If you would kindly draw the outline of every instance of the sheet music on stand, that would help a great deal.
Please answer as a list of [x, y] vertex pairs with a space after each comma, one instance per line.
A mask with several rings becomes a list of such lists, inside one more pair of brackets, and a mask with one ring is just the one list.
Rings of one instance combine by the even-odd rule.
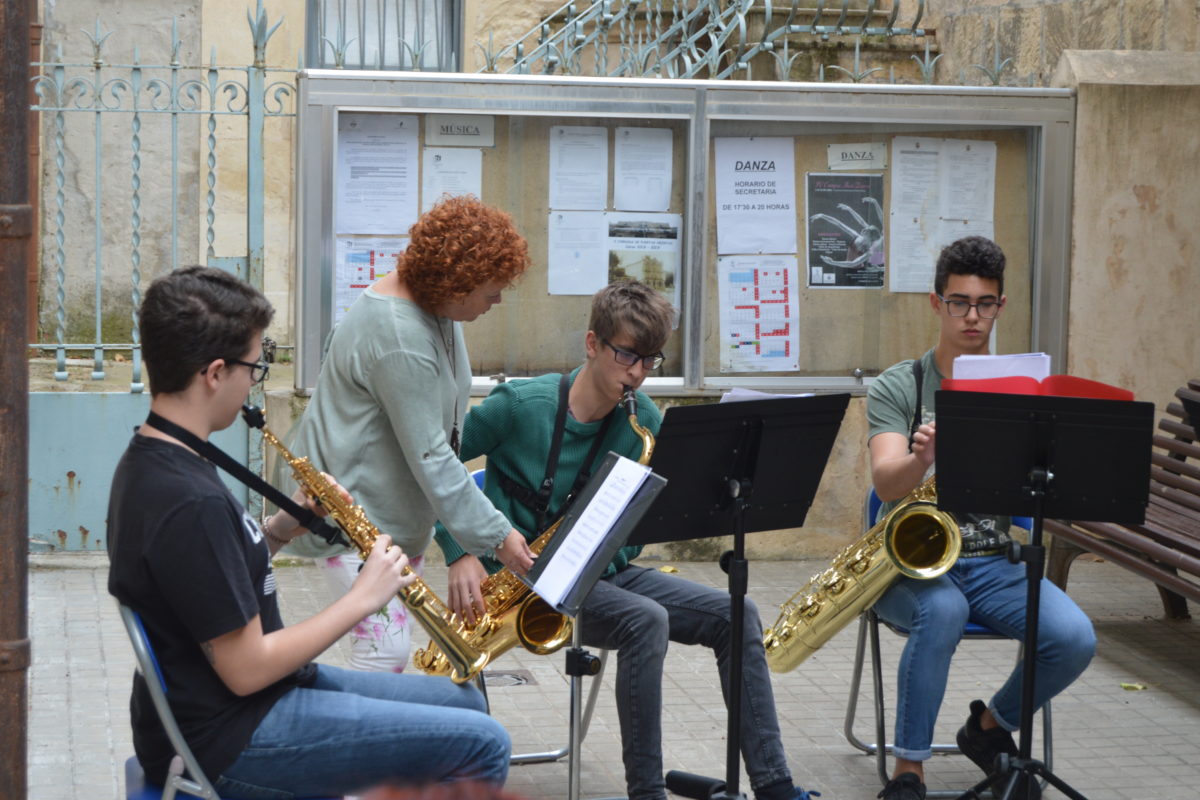
[[581, 491], [576, 501], [563, 518], [556, 533], [535, 562], [525, 580], [535, 593], [561, 613], [575, 617], [594, 585], [667, 482], [648, 467], [610, 451]]

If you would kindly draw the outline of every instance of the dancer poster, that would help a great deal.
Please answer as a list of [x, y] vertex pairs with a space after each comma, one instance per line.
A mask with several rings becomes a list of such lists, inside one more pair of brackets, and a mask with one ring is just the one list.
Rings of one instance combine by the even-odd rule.
[[807, 222], [808, 284], [809, 288], [882, 288], [885, 269], [883, 219], [883, 175], [843, 173], [807, 173]]

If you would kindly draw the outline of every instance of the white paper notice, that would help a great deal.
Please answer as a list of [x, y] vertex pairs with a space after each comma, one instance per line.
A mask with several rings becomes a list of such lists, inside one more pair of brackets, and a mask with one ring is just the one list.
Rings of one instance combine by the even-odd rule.
[[338, 117], [336, 200], [337, 233], [369, 233], [394, 234], [407, 231], [417, 219], [418, 137], [418, 120], [416, 116], [379, 113], [341, 113]]
[[715, 138], [714, 143], [716, 171], [717, 235], [719, 254], [780, 253], [797, 253], [794, 165], [794, 140], [790, 137], [752, 137], [748, 138]]
[[798, 358], [799, 331], [796, 258], [790, 256], [718, 257], [718, 276], [720, 335], [720, 372], [794, 371], [799, 369]]
[[995, 142], [948, 139], [943, 141], [941, 159], [944, 165], [940, 176], [939, 194], [941, 210], [940, 216], [946, 220], [964, 220], [978, 224], [985, 220], [990, 223], [994, 217], [994, 206], [996, 147]]
[[548, 218], [548, 294], [591, 295], [608, 284], [607, 228], [605, 214], [601, 212], [550, 211]]
[[604, 127], [554, 126], [550, 130], [549, 203], [550, 209], [605, 210], [607, 202], [608, 154], [607, 131]]
[[890, 292], [929, 292], [932, 288], [933, 271], [938, 250], [933, 249], [937, 239], [938, 217], [939, 153], [942, 140], [934, 138], [895, 137], [892, 145], [891, 202], [888, 248], [889, 288]]
[[608, 267], [606, 283], [624, 277], [633, 277], [666, 296], [678, 308], [679, 267], [680, 263], [682, 214], [616, 213], [606, 213], [608, 235], [606, 263]]
[[1051, 363], [1050, 355], [1043, 353], [1027, 353], [1023, 354], [993, 355], [960, 355], [953, 360], [952, 375], [954, 379], [981, 379], [1022, 376], [1040, 381], [1050, 375]]
[[673, 133], [668, 129], [618, 127], [615, 134], [614, 155], [614, 208], [620, 210], [645, 211], [668, 211], [672, 180]]
[[533, 590], [551, 605], [558, 605], [577, 582], [589, 559], [624, 511], [635, 494], [650, 473], [650, 468], [622, 456], [617, 461], [591, 500], [566, 535], [565, 539], [554, 552], [548, 565], [533, 586]]
[[395, 269], [397, 257], [407, 246], [408, 237], [338, 237], [336, 241], [333, 319], [335, 325], [339, 322], [356, 299], [373, 283]]
[[445, 195], [455, 196], [472, 195], [478, 199], [482, 199], [482, 151], [474, 148], [427, 148], [423, 152], [422, 197], [422, 213], [429, 210]]
[[931, 291], [936, 260], [943, 247], [965, 236], [974, 235], [994, 238], [994, 209], [996, 144], [984, 141], [934, 138], [896, 137], [893, 141], [889, 254], [889, 289], [894, 292], [926, 292]]

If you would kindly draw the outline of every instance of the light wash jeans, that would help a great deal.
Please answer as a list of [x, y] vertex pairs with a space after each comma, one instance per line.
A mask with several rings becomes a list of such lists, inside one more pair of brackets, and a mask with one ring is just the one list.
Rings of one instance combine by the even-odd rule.
[[213, 785], [222, 798], [289, 800], [294, 797], [341, 796], [390, 781], [406, 785], [469, 779], [504, 784], [511, 751], [509, 735], [499, 723], [486, 714], [484, 697], [472, 685], [457, 685], [443, 677], [360, 672], [320, 664], [313, 687], [293, 689], [281, 697], [256, 730], [247, 748]]
[[[928, 580], [901, 578], [874, 605], [879, 618], [910, 630], [899, 664], [895, 752], [900, 757], [918, 762], [929, 758], [935, 720], [943, 700], [952, 656], [968, 620], [988, 627], [1012, 639], [1023, 640], [1026, 618], [1026, 593], [1025, 564], [1011, 564], [1003, 555], [960, 558], [944, 576]], [[1036, 710], [1068, 686], [1084, 671], [1094, 654], [1096, 641], [1091, 621], [1066, 594], [1043, 577], [1041, 584], [1034, 701]], [[1001, 727], [1014, 732], [1019, 726], [1023, 664], [1019, 661], [1007, 680], [988, 705]]]
[[[663, 668], [668, 640], [685, 644], [701, 644], [714, 650], [724, 693], [727, 698], [730, 651], [729, 632], [730, 598], [726, 591], [706, 587], [675, 576], [638, 566], [630, 566], [610, 578], [599, 581], [581, 607], [581, 638], [585, 645], [617, 650], [616, 698], [629, 800], [660, 800], [666, 797], [662, 758], [662, 690]], [[780, 736], [758, 613], [751, 599], [746, 598], [740, 743], [751, 785], [755, 789], [790, 777]], [[712, 777], [724, 778], [726, 764], [713, 764]]]

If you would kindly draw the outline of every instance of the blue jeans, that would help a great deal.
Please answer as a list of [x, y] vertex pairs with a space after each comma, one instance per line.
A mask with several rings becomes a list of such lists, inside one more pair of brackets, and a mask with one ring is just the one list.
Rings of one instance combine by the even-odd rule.
[[[1025, 564], [1010, 564], [1003, 555], [960, 558], [947, 574], [931, 580], [900, 579], [878, 600], [874, 608], [881, 619], [911, 630], [899, 663], [895, 754], [908, 760], [921, 761], [929, 758], [934, 724], [944, 696], [951, 659], [968, 620], [986, 626], [1012, 639], [1024, 639], [1026, 598]], [[1084, 671], [1094, 654], [1096, 639], [1090, 620], [1066, 594], [1046, 579], [1041, 580], [1035, 692], [1035, 711], [1064, 689]], [[1012, 732], [1019, 727], [1023, 664], [1019, 661], [1007, 680], [988, 705], [1000, 726]]]
[[[589, 646], [617, 650], [616, 696], [629, 800], [660, 800], [666, 796], [662, 759], [662, 677], [668, 640], [685, 644], [701, 644], [715, 651], [723, 692], [727, 698], [730, 653], [729, 628], [730, 599], [728, 593], [643, 567], [630, 566], [615, 575], [599, 581], [583, 605], [580, 617], [582, 642]], [[783, 750], [763, 646], [761, 626], [755, 605], [747, 598], [745, 602], [745, 620], [740, 743], [751, 785], [755, 789], [790, 777]], [[723, 763], [716, 776], [724, 776]]]
[[509, 736], [500, 724], [487, 715], [484, 697], [471, 685], [455, 685], [448, 678], [390, 673], [367, 673], [318, 664], [317, 680], [311, 687], [294, 689], [283, 695], [259, 725], [243, 753], [213, 784], [219, 795], [230, 798], [288, 800], [295, 797], [340, 796], [390, 781], [408, 784], [472, 779], [502, 784], [507, 776], [511, 747]]

